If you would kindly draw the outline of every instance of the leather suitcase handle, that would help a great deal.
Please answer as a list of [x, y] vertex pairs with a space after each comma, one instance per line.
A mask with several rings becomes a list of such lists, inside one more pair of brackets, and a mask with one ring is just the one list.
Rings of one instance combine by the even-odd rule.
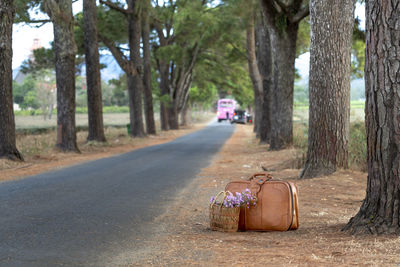
[[270, 174], [266, 173], [256, 173], [252, 175], [248, 180], [250, 181], [257, 178], [266, 178], [265, 180], [267, 181], [273, 178]]

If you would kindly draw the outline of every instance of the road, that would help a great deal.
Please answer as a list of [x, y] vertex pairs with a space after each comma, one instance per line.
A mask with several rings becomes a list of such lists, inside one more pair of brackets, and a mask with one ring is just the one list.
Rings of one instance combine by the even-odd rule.
[[[0, 266], [94, 266], [124, 264], [130, 261], [129, 255], [145, 246], [146, 237], [151, 236], [156, 226], [152, 225], [153, 219], [163, 213], [176, 194], [198, 174], [201, 169], [209, 165], [212, 158], [234, 131], [234, 127], [227, 123], [213, 123], [203, 129], [165, 144], [149, 147], [113, 157], [97, 160], [34, 176], [21, 180], [0, 183]], [[126, 262], [114, 262], [118, 255], [126, 255]]]

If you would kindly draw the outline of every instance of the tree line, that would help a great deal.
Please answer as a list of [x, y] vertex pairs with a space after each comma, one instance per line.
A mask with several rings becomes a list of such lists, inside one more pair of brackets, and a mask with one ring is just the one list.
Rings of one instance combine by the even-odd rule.
[[[350, 80], [352, 68], [358, 68], [358, 76], [363, 64], [354, 67], [351, 62], [352, 45], [357, 31], [354, 27], [355, 0], [325, 1], [320, 0], [196, 1], [101, 0], [98, 6], [95, 0], [84, 0], [82, 21], [77, 23], [72, 13], [72, 0], [47, 0], [39, 1], [17, 0], [17, 10], [12, 0], [4, 0], [0, 5], [0, 32], [2, 37], [0, 45], [0, 122], [0, 156], [15, 159], [22, 159], [15, 145], [15, 126], [12, 105], [11, 59], [11, 35], [15, 9], [19, 20], [30, 22], [29, 9], [39, 6], [47, 14], [54, 27], [54, 49], [57, 90], [57, 147], [64, 151], [77, 151], [75, 123], [75, 58], [79, 48], [74, 37], [76, 24], [82, 24], [88, 86], [89, 140], [105, 141], [103, 128], [99, 63], [99, 46], [109, 50], [126, 75], [133, 138], [155, 133], [152, 86], [152, 77], [155, 73], [160, 90], [160, 117], [162, 130], [179, 129], [179, 114], [185, 114], [190, 96], [191, 87], [202, 90], [212, 84], [220, 88], [226, 87], [240, 95], [242, 90], [235, 85], [242, 73], [248, 71], [247, 81], [251, 83], [254, 97], [255, 131], [261, 142], [268, 143], [271, 150], [279, 150], [291, 146], [293, 139], [293, 92], [296, 73], [294, 63], [297, 55], [302, 48], [302, 30], [305, 24], [310, 32], [309, 122], [307, 159], [299, 178], [311, 178], [332, 173], [338, 168], [346, 168], [348, 163], [348, 148], [350, 116]], [[400, 233], [399, 215], [400, 190], [399, 183], [399, 117], [400, 103], [399, 88], [400, 36], [399, 32], [400, 0], [385, 2], [370, 0], [365, 2], [367, 19], [365, 36], [366, 46], [365, 76], [366, 80], [366, 113], [368, 177], [367, 195], [359, 212], [345, 228], [352, 232], [387, 233]], [[309, 16], [308, 24], [301, 23]], [[245, 61], [248, 69], [242, 68]], [[354, 57], [361, 57], [359, 52]]]

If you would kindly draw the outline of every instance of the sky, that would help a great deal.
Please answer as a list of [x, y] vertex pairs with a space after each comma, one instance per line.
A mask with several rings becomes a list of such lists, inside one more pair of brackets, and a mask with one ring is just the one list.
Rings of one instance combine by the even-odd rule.
[[[31, 48], [33, 44], [33, 40], [36, 38], [40, 39], [41, 44], [43, 47], [50, 48], [50, 44], [53, 40], [53, 28], [51, 23], [47, 23], [39, 28], [29, 25], [22, 23], [18, 24], [14, 24], [13, 31], [13, 69], [18, 68], [24, 60], [28, 58], [31, 53]], [[79, 0], [73, 4], [73, 10], [74, 14], [78, 13], [82, 11], [82, 0]], [[45, 14], [39, 18], [48, 18]]]
[[[13, 34], [13, 69], [18, 68], [21, 64], [31, 53], [31, 48], [33, 44], [33, 40], [36, 38], [39, 38], [43, 47], [50, 48], [50, 42], [53, 41], [53, 28], [51, 23], [48, 23], [39, 28], [36, 28], [32, 26], [20, 23], [20, 24], [14, 25]], [[299, 71], [300, 75], [304, 78], [308, 77], [309, 67], [309, 53], [305, 53], [296, 59], [296, 67]], [[355, 16], [361, 20], [361, 26], [364, 30], [365, 20], [365, 6], [358, 3], [356, 5]], [[73, 10], [74, 14], [82, 11], [82, 0], [79, 0], [73, 4]]]

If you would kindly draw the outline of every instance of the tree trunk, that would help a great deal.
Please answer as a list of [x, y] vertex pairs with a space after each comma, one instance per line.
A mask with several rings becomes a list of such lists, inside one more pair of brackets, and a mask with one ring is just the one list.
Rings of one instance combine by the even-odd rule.
[[270, 109], [270, 120], [271, 124], [270, 139], [270, 150], [280, 150], [292, 145], [293, 137], [293, 95], [295, 70], [294, 66], [296, 55], [296, 44], [298, 28], [298, 24], [289, 24], [284, 32], [276, 29], [269, 31], [272, 45], [272, 53], [274, 58], [273, 63], [273, 79], [271, 95]]
[[87, 139], [89, 141], [94, 141], [105, 142], [106, 140], [104, 133], [103, 121], [102, 98], [100, 72], [98, 45], [97, 30], [97, 16], [96, 11], [97, 9], [95, 0], [83, 0], [84, 35], [86, 70], [87, 87], [88, 107], [88, 125], [89, 131]]
[[400, 88], [399, 80], [400, 74], [399, 64], [400, 52], [400, 0], [388, 1], [377, 1], [367, 0], [366, 5], [366, 50], [365, 73], [366, 95], [366, 117], [368, 176], [366, 197], [357, 215], [353, 217], [344, 229], [354, 234], [359, 233], [371, 233], [375, 234], [392, 233], [400, 235], [400, 211], [399, 207], [400, 201], [400, 162], [399, 158], [400, 152], [400, 98], [399, 94]]
[[259, 111], [256, 115], [259, 114], [258, 118], [259, 122], [259, 127], [258, 131], [260, 142], [264, 144], [269, 143], [271, 131], [271, 95], [273, 80], [272, 72], [273, 70], [273, 62], [271, 42], [269, 35], [268, 30], [265, 25], [261, 22], [259, 22], [256, 27], [257, 47], [257, 56], [258, 68], [263, 78], [262, 83], [262, 90], [259, 101], [256, 104]]
[[[296, 54], [296, 43], [299, 24], [309, 13], [309, 8], [307, 2], [302, 0], [285, 2], [281, 1], [277, 1], [261, 0], [263, 18], [269, 39], [265, 40], [271, 43], [272, 63], [271, 70], [270, 96], [264, 96], [268, 102], [263, 103], [270, 106], [270, 121], [271, 125], [270, 136], [270, 150], [279, 150], [292, 145], [293, 139], [293, 96], [295, 69], [294, 66]], [[263, 83], [265, 91], [266, 83]]]
[[131, 137], [141, 137], [145, 136], [143, 120], [143, 108], [142, 101], [143, 85], [143, 81], [140, 75], [141, 66], [140, 47], [141, 25], [140, 17], [136, 10], [137, 0], [128, 0], [129, 11], [133, 12], [128, 15], [129, 31], [129, 39], [130, 55], [130, 59], [134, 67], [137, 71], [135, 74], [131, 75], [128, 81], [128, 89], [130, 92], [130, 101], [132, 102], [131, 106], [133, 109], [131, 121]]
[[54, 34], [54, 45], [57, 92], [57, 141], [56, 146], [63, 151], [79, 152], [76, 139], [75, 112], [75, 56], [77, 49], [74, 38], [74, 20], [72, 12], [72, 0], [59, 0], [55, 1], [49, 0], [44, 0], [46, 11], [53, 22]]
[[168, 107], [168, 122], [170, 129], [177, 130], [175, 129], [179, 129], [179, 113], [177, 107], [177, 105], [173, 104], [172, 103], [170, 107]]
[[181, 126], [186, 126], [190, 125], [191, 121], [191, 107], [190, 103], [187, 103], [183, 109], [181, 113]]
[[263, 78], [259, 70], [257, 62], [256, 48], [255, 27], [255, 17], [254, 12], [251, 12], [248, 23], [246, 31], [246, 42], [248, 63], [249, 73], [253, 86], [254, 96], [255, 112], [254, 117], [255, 117], [254, 124], [254, 132], [259, 136], [260, 121], [262, 108], [261, 109], [263, 97], [262, 90], [263, 92]]
[[143, 45], [144, 72], [143, 76], [144, 90], [144, 98], [145, 112], [146, 126], [147, 134], [152, 134], [152, 135], [156, 134], [156, 130], [154, 118], [153, 104], [152, 89], [151, 66], [150, 43], [149, 39], [150, 37], [150, 33], [149, 16], [147, 10], [144, 14], [143, 21], [142, 35]]
[[256, 94], [254, 95], [255, 99], [254, 98], [255, 104], [253, 114], [253, 132], [256, 133], [256, 137], [259, 138], [260, 138], [260, 128], [262, 117], [262, 104], [263, 94], [256, 95]]
[[350, 115], [350, 77], [352, 38], [354, 19], [354, 0], [343, 0], [331, 2], [316, 0], [310, 0], [310, 14], [312, 38], [311, 37], [310, 54], [309, 99], [310, 103], [309, 114], [308, 148], [306, 164], [299, 178], [311, 178], [324, 175], [328, 175], [336, 171], [337, 167], [348, 168], [348, 150]]
[[168, 74], [169, 76], [168, 64], [163, 61], [165, 60], [160, 60], [160, 80], [161, 78], [160, 85], [161, 97], [160, 108], [160, 112], [161, 130], [166, 131], [169, 129], [168, 114], [168, 104], [164, 102], [166, 100], [164, 99], [169, 99], [169, 86], [168, 88], [169, 81]]
[[133, 137], [141, 137], [145, 136], [144, 129], [143, 121], [142, 102], [142, 95], [141, 93], [142, 89], [141, 87], [142, 83], [142, 79], [137, 75], [128, 75], [128, 91], [130, 107], [130, 113], [131, 135]]
[[0, 158], [4, 157], [13, 160], [23, 160], [22, 156], [16, 148], [15, 124], [13, 107], [12, 84], [12, 31], [14, 16], [14, 11], [13, 0], [5, 0], [0, 2], [0, 82]]

